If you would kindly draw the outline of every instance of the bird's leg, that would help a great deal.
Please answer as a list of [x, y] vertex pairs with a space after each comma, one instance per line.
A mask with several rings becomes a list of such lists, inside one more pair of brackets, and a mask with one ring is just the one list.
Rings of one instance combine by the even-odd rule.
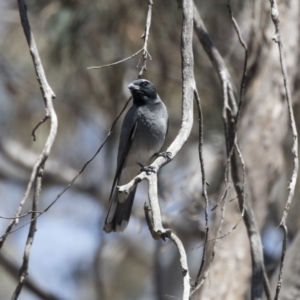
[[150, 175], [151, 173], [155, 173], [157, 172], [155, 168], [156, 167], [150, 166], [144, 166], [143, 164], [139, 163], [137, 164], [141, 167], [140, 171], [142, 172], [146, 172], [147, 175]]
[[168, 152], [164, 152], [156, 153], [155, 156], [156, 157], [162, 156], [167, 162], [170, 162], [172, 158], [172, 153], [167, 151]]

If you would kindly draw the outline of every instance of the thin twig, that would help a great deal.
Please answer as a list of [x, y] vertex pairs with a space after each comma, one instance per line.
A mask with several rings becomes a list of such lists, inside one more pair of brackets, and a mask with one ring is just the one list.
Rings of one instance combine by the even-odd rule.
[[[17, 286], [12, 297], [12, 300], [17, 300], [22, 288], [25, 280], [28, 274], [28, 270], [30, 253], [31, 249], [34, 239], [35, 232], [37, 231], [36, 225], [37, 223], [37, 214], [34, 212], [31, 215], [31, 221], [25, 249], [23, 258], [23, 262], [21, 267], [19, 271], [19, 281]], [[32, 206], [32, 211], [36, 211], [38, 207], [39, 199], [41, 190], [42, 178], [43, 174], [39, 172], [35, 181], [34, 191], [35, 189]]]
[[138, 77], [141, 78], [145, 70], [146, 72], [147, 70], [147, 59], [148, 55], [151, 61], [151, 57], [148, 51], [148, 43], [150, 28], [151, 24], [152, 12], [153, 1], [152, 0], [148, 0], [148, 9], [146, 23], [145, 30], [141, 38], [144, 39], [143, 53], [141, 57], [137, 67], [141, 64], [141, 68]]
[[136, 56], [145, 49], [143, 49], [143, 48], [139, 50], [135, 53], [128, 57], [127, 57], [124, 59], [108, 64], [100, 66], [92, 66], [87, 68], [88, 70], [95, 69], [100, 69], [113, 66], [116, 65], [117, 65], [126, 61]]
[[27, 216], [33, 212], [31, 210], [26, 213], [22, 214], [17, 217], [16, 216], [12, 217], [8, 217], [0, 216], [1, 220], [2, 219], [10, 220], [20, 218], [18, 219], [23, 218]]
[[289, 185], [288, 186], [289, 193], [287, 201], [284, 210], [280, 225], [284, 233], [284, 238], [283, 238], [281, 259], [278, 280], [276, 291], [275, 300], [278, 300], [281, 288], [282, 282], [282, 274], [283, 270], [286, 251], [287, 243], [287, 231], [286, 220], [292, 200], [294, 195], [298, 172], [298, 136], [297, 129], [294, 117], [291, 94], [289, 86], [289, 81], [287, 73], [287, 68], [285, 58], [283, 51], [283, 45], [281, 39], [279, 14], [277, 5], [276, 0], [270, 0], [271, 10], [271, 17], [275, 27], [275, 35], [273, 39], [278, 45], [279, 54], [281, 70], [282, 73], [286, 99], [287, 103], [290, 122], [291, 132], [292, 130], [293, 143], [291, 151], [293, 156], [293, 169]]
[[[223, 239], [231, 234], [238, 226], [243, 218], [240, 216], [236, 222], [234, 226], [233, 226], [225, 233], [221, 235], [217, 235], [217, 236], [211, 239], [207, 240], [207, 243], [210, 243], [214, 241]], [[205, 246], [205, 243], [203, 243], [195, 248], [197, 248], [197, 249]], [[223, 208], [224, 203], [228, 201], [229, 200], [224, 199], [226, 200], [222, 202], [222, 206]], [[222, 212], [222, 208], [221, 209]]]
[[223, 225], [225, 218], [226, 210], [226, 206], [227, 202], [226, 201], [226, 197], [224, 197], [224, 201], [222, 201], [221, 214], [221, 218], [217, 233], [216, 238], [215, 238], [212, 240], [207, 241], [207, 243], [211, 241], [214, 241], [214, 244], [212, 248], [212, 252], [210, 260], [208, 266], [201, 279], [197, 284], [198, 285], [194, 285], [191, 294], [191, 296], [203, 285], [206, 279], [209, 274], [215, 256], [217, 244], [220, 238], [221, 240], [222, 238], [221, 234]]
[[241, 110], [244, 100], [245, 83], [246, 79], [247, 72], [248, 56], [248, 49], [247, 45], [243, 39], [240, 30], [236, 21], [233, 15], [233, 12], [231, 8], [231, 0], [228, 0], [228, 8], [232, 22], [234, 26], [236, 32], [240, 43], [244, 49], [245, 53], [244, 62], [243, 72], [242, 77], [240, 89], [240, 97], [239, 101], [238, 108], [235, 120], [235, 129], [234, 127], [235, 133], [235, 138], [237, 135], [238, 123], [240, 116]]
[[229, 185], [228, 187], [227, 177], [226, 173], [228, 172], [228, 168], [226, 168], [225, 171], [225, 176], [224, 174], [225, 182], [225, 186], [224, 191], [220, 199], [215, 206], [212, 207], [211, 211], [213, 211], [226, 199], [228, 191], [229, 191]]
[[204, 246], [202, 254], [202, 258], [200, 266], [194, 285], [194, 287], [197, 286], [204, 266], [206, 256], [206, 252], [208, 236], [209, 232], [208, 215], [209, 201], [207, 191], [206, 177], [205, 170], [203, 154], [203, 114], [199, 95], [197, 90], [195, 87], [194, 93], [197, 105], [198, 114], [199, 120], [199, 143], [198, 147], [200, 166], [202, 177], [202, 195], [204, 196], [205, 202], [205, 231]]
[[269, 281], [266, 270], [266, 268], [264, 268], [264, 280], [263, 284], [264, 282], [264, 287], [266, 298], [267, 300], [271, 300], [272, 298], [271, 289]]
[[151, 56], [148, 51], [148, 41], [150, 28], [151, 24], [152, 12], [153, 1], [152, 0], [148, 0], [148, 10], [145, 29], [144, 33], [142, 35], [142, 39], [144, 39], [144, 43], [143, 48], [137, 51], [137, 52], [126, 58], [112, 63], [100, 66], [92, 66], [87, 68], [88, 70], [95, 69], [100, 69], [117, 65], [126, 61], [136, 56], [141, 52], [143, 52], [141, 57], [139, 60], [137, 67], [141, 64], [141, 68], [138, 75], [138, 78], [142, 78], [143, 72], [147, 70], [146, 66], [148, 55], [151, 61]]
[[36, 141], [36, 137], [35, 133], [36, 131], [39, 127], [41, 125], [46, 122], [49, 118], [48, 112], [46, 109], [46, 113], [44, 118], [40, 121], [39, 121], [32, 131], [33, 142], [34, 141]]
[[105, 144], [109, 137], [112, 133], [117, 122], [125, 110], [132, 98], [130, 97], [126, 102], [124, 106], [113, 122], [110, 129], [107, 134], [104, 140], [95, 153], [90, 159], [86, 162], [78, 173], [65, 188], [61, 191], [50, 205], [46, 207], [46, 208], [43, 212], [43, 213], [49, 210], [62, 195], [72, 186], [79, 176], [83, 173], [86, 168], [95, 158], [100, 152]]

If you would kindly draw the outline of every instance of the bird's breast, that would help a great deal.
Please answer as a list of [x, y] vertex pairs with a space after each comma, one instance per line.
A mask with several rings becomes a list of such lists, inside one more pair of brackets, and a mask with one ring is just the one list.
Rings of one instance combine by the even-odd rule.
[[[129, 151], [126, 164], [139, 163], [146, 165], [151, 164], [151, 159], [155, 153], [159, 152], [164, 142], [165, 137], [167, 129], [167, 115], [165, 115], [164, 111], [159, 110], [154, 111], [148, 110], [140, 111], [138, 115], [137, 123], [137, 127], [133, 139], [132, 144]], [[162, 109], [166, 109], [163, 106]]]

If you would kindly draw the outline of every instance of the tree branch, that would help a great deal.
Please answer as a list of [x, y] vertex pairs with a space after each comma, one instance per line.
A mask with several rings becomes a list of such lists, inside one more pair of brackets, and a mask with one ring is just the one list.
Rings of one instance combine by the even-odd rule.
[[286, 220], [290, 206], [292, 202], [295, 190], [297, 179], [299, 162], [298, 161], [298, 136], [296, 124], [295, 122], [289, 83], [287, 72], [287, 68], [285, 58], [283, 51], [283, 45], [281, 39], [279, 14], [277, 5], [276, 0], [270, 0], [271, 10], [271, 17], [275, 27], [275, 35], [273, 39], [278, 45], [279, 54], [281, 70], [283, 78], [285, 93], [288, 109], [291, 131], [292, 131], [293, 143], [291, 151], [293, 156], [293, 169], [290, 181], [288, 188], [289, 192], [288, 197], [280, 224], [284, 234], [279, 274], [278, 278], [278, 282], [276, 290], [275, 300], [278, 300], [281, 288], [282, 282], [282, 275], [287, 245], [287, 231]]
[[140, 71], [138, 75], [138, 78], [141, 78], [143, 74], [144, 71], [147, 71], [147, 65], [146, 67], [147, 59], [148, 55], [151, 61], [151, 57], [148, 51], [148, 43], [150, 28], [151, 24], [152, 12], [153, 1], [152, 0], [148, 0], [148, 8], [147, 17], [146, 21], [145, 30], [142, 36], [142, 39], [144, 39], [143, 53], [141, 58], [140, 59], [137, 68], [141, 62], [141, 67]]
[[196, 101], [198, 111], [199, 125], [199, 143], [198, 147], [200, 166], [202, 177], [202, 196], [204, 196], [205, 202], [205, 234], [203, 251], [202, 255], [202, 259], [198, 273], [194, 284], [193, 288], [197, 286], [199, 282], [201, 273], [204, 266], [206, 254], [208, 238], [209, 231], [208, 218], [209, 201], [207, 191], [207, 185], [205, 171], [203, 153], [202, 151], [203, 147], [203, 116], [200, 99], [197, 89], [195, 89], [194, 93]]
[[100, 69], [113, 66], [116, 65], [117, 65], [130, 59], [136, 56], [145, 49], [143, 49], [143, 48], [139, 50], [130, 56], [118, 61], [108, 64], [107, 64], [100, 66], [92, 66], [87, 68], [87, 70], [96, 69]]
[[194, 4], [194, 29], [197, 36], [204, 49], [208, 55], [220, 79], [223, 89], [223, 116], [225, 131], [225, 137], [227, 142], [226, 146], [227, 150], [228, 162], [231, 161], [232, 173], [232, 177], [239, 200], [241, 214], [244, 218], [245, 223], [250, 241], [252, 261], [252, 285], [251, 289], [252, 299], [261, 299], [262, 295], [262, 288], [264, 265], [261, 238], [250, 203], [245, 197], [245, 167], [242, 156], [237, 143], [237, 126], [243, 99], [245, 76], [246, 76], [247, 56], [247, 49], [242, 41], [237, 24], [234, 19], [231, 11], [231, 16], [241, 42], [245, 50], [245, 61], [240, 93], [240, 100], [238, 106], [234, 94], [234, 86], [231, 77], [221, 56], [209, 36], [199, 14]]
[[30, 253], [33, 242], [36, 229], [36, 215], [41, 190], [42, 178], [46, 161], [48, 157], [56, 136], [57, 130], [57, 118], [52, 101], [55, 97], [55, 95], [48, 83], [46, 77], [39, 55], [32, 32], [31, 31], [27, 15], [27, 8], [23, 0], [18, 0], [19, 10], [22, 25], [32, 58], [35, 70], [42, 94], [45, 105], [46, 112], [46, 116], [49, 116], [51, 125], [50, 126], [50, 132], [42, 152], [34, 166], [25, 194], [20, 204], [16, 214], [16, 218], [11, 221], [5, 233], [2, 237], [0, 243], [0, 248], [1, 248], [7, 236], [10, 232], [13, 226], [18, 222], [18, 218], [22, 211], [23, 206], [33, 185], [34, 185], [34, 193], [32, 207], [31, 222], [25, 248], [22, 266], [20, 270], [20, 274], [19, 283], [12, 298], [13, 299], [17, 299], [22, 288], [27, 275], [28, 266]]
[[151, 61], [151, 56], [148, 51], [148, 42], [151, 23], [152, 16], [152, 12], [153, 0], [148, 0], [148, 9], [146, 21], [145, 30], [141, 37], [144, 41], [144, 43], [143, 48], [139, 50], [130, 56], [118, 61], [100, 66], [92, 66], [87, 68], [88, 70], [95, 69], [101, 69], [103, 68], [112, 66], [117, 65], [126, 61], [136, 56], [141, 52], [142, 52], [142, 56], [141, 56], [137, 65], [137, 69], [141, 64], [140, 72], [139, 70], [138, 78], [141, 78], [145, 70], [146, 72], [147, 70], [147, 65], [146, 67], [148, 55]]
[[[181, 127], [178, 134], [170, 146], [168, 147], [167, 152], [171, 153], [169, 160], [159, 156], [151, 165], [157, 171], [168, 162], [172, 160], [185, 143], [191, 131], [193, 123], [193, 94], [195, 90], [194, 70], [193, 69], [194, 65], [192, 45], [193, 25], [193, 2], [190, 0], [184, 0], [182, 4], [182, 25], [181, 46], [182, 68], [182, 86], [183, 90], [182, 99], [182, 110]], [[158, 200], [157, 185], [157, 173], [147, 175], [146, 172], [142, 172], [130, 181], [128, 184], [118, 187], [118, 191], [127, 193], [140, 181], [147, 179], [149, 185], [148, 190], [150, 209], [145, 208], [146, 216], [151, 233], [155, 239], [168, 237], [174, 242], [180, 254], [183, 273], [183, 281], [184, 285], [183, 298], [185, 300], [189, 299], [190, 292], [189, 273], [187, 264], [185, 251], [181, 242], [171, 230], [163, 228]]]

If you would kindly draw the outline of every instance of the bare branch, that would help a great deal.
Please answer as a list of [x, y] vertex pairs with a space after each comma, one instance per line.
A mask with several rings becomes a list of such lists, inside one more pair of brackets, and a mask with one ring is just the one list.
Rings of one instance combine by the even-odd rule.
[[[252, 274], [251, 297], [253, 299], [262, 299], [263, 287], [263, 283], [267, 278], [265, 271], [261, 238], [256, 222], [254, 212], [248, 199], [246, 199], [245, 180], [245, 165], [243, 157], [238, 145], [237, 138], [238, 123], [243, 101], [244, 92], [247, 67], [248, 53], [248, 49], [246, 44], [243, 40], [237, 23], [233, 15], [231, 7], [231, 1], [228, 0], [228, 5], [229, 13], [240, 42], [245, 51], [244, 69], [243, 72], [240, 90], [240, 96], [237, 114], [236, 113], [233, 131], [233, 149], [234, 151], [231, 163], [232, 165], [232, 177], [234, 181], [236, 191], [239, 196], [239, 204], [249, 237], [252, 261]], [[264, 287], [268, 287], [267, 283]]]
[[[166, 151], [171, 153], [170, 160], [168, 160], [161, 156], [157, 157], [151, 165], [153, 167], [158, 171], [160, 168], [172, 160], [185, 143], [191, 131], [193, 123], [193, 96], [195, 85], [193, 67], [192, 37], [192, 29], [189, 33], [190, 27], [192, 24], [192, 20], [186, 20], [187, 16], [184, 14], [190, 14], [189, 7], [187, 12], [183, 11], [184, 17], [182, 35], [182, 45], [181, 49], [182, 53], [182, 67], [183, 89], [182, 112], [182, 120], [181, 127], [178, 134], [172, 143]], [[132, 188], [137, 181], [146, 179], [147, 175], [140, 175], [146, 173], [142, 171], [142, 173], [135, 177], [131, 182], [127, 184], [125, 190], [128, 188]], [[121, 192], [123, 190], [123, 186], [119, 187]], [[190, 0], [186, 0], [187, 3], [191, 2]]]
[[224, 196], [224, 201], [220, 201], [222, 202], [221, 213], [221, 218], [219, 226], [217, 232], [216, 238], [212, 239], [214, 240], [209, 240], [205, 243], [211, 242], [209, 241], [214, 241], [214, 244], [212, 248], [212, 252], [209, 263], [207, 268], [202, 276], [201, 281], [199, 277], [198, 282], [196, 280], [191, 293], [191, 296], [202, 286], [206, 279], [209, 274], [215, 255], [218, 241], [222, 238], [221, 234], [226, 212], [226, 204], [227, 204], [226, 200], [226, 196], [227, 190], [224, 191], [226, 192], [222, 195], [222, 199]]
[[248, 49], [247, 45], [243, 39], [241, 34], [237, 23], [233, 15], [233, 12], [231, 8], [231, 0], [228, 0], [228, 8], [231, 19], [236, 32], [240, 43], [244, 49], [245, 53], [244, 65], [241, 83], [240, 90], [240, 96], [237, 114], [236, 113], [235, 125], [235, 129], [234, 127], [235, 133], [235, 138], [237, 137], [238, 123], [244, 98], [245, 84], [247, 68], [248, 60]]
[[28, 270], [30, 253], [31, 249], [34, 239], [35, 232], [37, 231], [36, 225], [37, 223], [37, 216], [38, 214], [34, 211], [37, 211], [38, 207], [40, 194], [41, 190], [42, 178], [43, 174], [41, 170], [37, 176], [34, 183], [34, 194], [32, 206], [33, 213], [31, 215], [31, 221], [28, 235], [27, 239], [24, 253], [23, 258], [23, 262], [21, 267], [19, 271], [19, 281], [14, 293], [12, 297], [12, 300], [18, 299], [18, 297], [23, 287], [24, 282], [28, 274]]
[[[240, 43], [244, 49], [245, 53], [244, 66], [243, 72], [240, 89], [240, 97], [237, 114], [235, 119], [234, 134], [235, 136], [236, 150], [242, 164], [243, 172], [243, 190], [242, 188], [243, 195], [237, 195], [239, 196], [243, 196], [242, 205], [241, 203], [242, 209], [242, 216], [244, 215], [245, 195], [245, 165], [242, 154], [237, 143], [237, 138], [238, 124], [243, 103], [244, 99], [245, 84], [248, 60], [248, 49], [247, 45], [243, 39], [238, 25], [233, 15], [233, 12], [231, 8], [231, 0], [228, 0], [228, 8], [232, 22], [237, 34]], [[259, 264], [262, 264], [263, 270], [263, 281], [265, 293], [268, 300], [272, 299], [271, 298], [271, 293], [270, 286], [263, 260], [261, 263], [261, 258], [255, 254], [257, 245], [251, 242], [251, 237], [250, 242], [251, 247], [252, 255], [256, 257], [257, 265], [259, 270]], [[254, 224], [249, 224], [249, 228], [248, 233], [250, 237], [252, 230], [257, 226]], [[249, 207], [249, 211], [253, 212], [251, 207]], [[247, 221], [245, 221], [246, 225], [247, 227]], [[259, 278], [261, 276], [258, 274]], [[247, 205], [248, 207], [248, 202]]]
[[[182, 271], [183, 281], [184, 290], [183, 293], [183, 300], [188, 300], [190, 296], [190, 279], [186, 253], [183, 245], [180, 239], [170, 230], [164, 230], [164, 233], [159, 236], [163, 238], [167, 237], [173, 242], [178, 250], [180, 257], [180, 262]], [[144, 209], [146, 218], [149, 229], [154, 239], [158, 239], [159, 237], [156, 231], [154, 231], [154, 222], [153, 217], [156, 216], [153, 212], [153, 208], [149, 208], [145, 202]], [[157, 184], [157, 182], [151, 182], [151, 184]], [[158, 209], [158, 214], [160, 217], [160, 212]], [[158, 177], [155, 175], [153, 175], [153, 177]], [[150, 181], [149, 184], [150, 186]]]
[[[195, 84], [193, 66], [192, 33], [193, 35], [193, 2], [190, 0], [184, 0], [182, 7], [182, 26], [181, 45], [183, 90], [182, 101], [182, 118], [181, 127], [178, 134], [166, 151], [171, 153], [169, 160], [160, 156], [150, 165], [157, 171], [165, 164], [172, 160], [185, 143], [191, 131], [193, 123], [193, 94], [195, 90]], [[151, 231], [152, 235], [155, 239], [160, 237], [163, 238], [168, 237], [174, 242], [181, 256], [181, 261], [183, 272], [184, 289], [183, 294], [183, 299], [188, 300], [190, 292], [189, 274], [186, 262], [186, 255], [183, 247], [180, 241], [169, 229], [164, 229], [161, 220], [161, 216], [158, 199], [157, 186], [157, 173], [148, 175], [147, 176], [146, 172], [142, 172], [134, 178], [127, 184], [118, 188], [120, 192], [127, 192], [141, 180], [147, 179], [149, 184], [148, 193], [149, 198], [150, 210], [145, 209], [147, 222], [151, 224], [150, 228], [154, 228]]]
[[229, 100], [230, 102], [231, 108], [227, 105], [226, 109], [233, 109], [232, 113], [235, 114], [237, 111], [237, 106], [236, 101], [234, 96], [234, 92], [235, 88], [231, 78], [231, 76], [222, 57], [212, 41], [207, 31], [199, 13], [195, 4], [194, 5], [194, 14], [193, 18], [194, 22], [194, 30], [200, 42], [211, 61], [215, 69], [223, 87], [225, 86], [228, 91], [227, 92], [229, 96]]
[[148, 45], [149, 33], [151, 24], [152, 12], [153, 0], [148, 0], [148, 9], [145, 30], [141, 37], [143, 40], [144, 38], [144, 43], [143, 48], [137, 51], [137, 52], [126, 58], [112, 63], [100, 66], [92, 66], [87, 68], [88, 70], [95, 69], [100, 69], [117, 65], [126, 61], [136, 56], [141, 52], [143, 52], [141, 57], [138, 62], [137, 69], [141, 63], [141, 68], [138, 75], [138, 78], [141, 78], [145, 70], [146, 72], [147, 70], [147, 66], [146, 66], [148, 55], [151, 61], [151, 56], [148, 51]]
[[205, 232], [204, 245], [200, 267], [194, 284], [195, 288], [198, 284], [202, 270], [204, 266], [205, 261], [207, 244], [209, 231], [208, 219], [208, 215], [209, 201], [207, 193], [207, 185], [205, 171], [203, 153], [202, 151], [203, 147], [203, 116], [200, 99], [197, 89], [195, 89], [194, 93], [197, 105], [199, 121], [199, 144], [198, 148], [200, 165], [202, 177], [202, 195], [204, 196], [205, 202]]
[[287, 73], [287, 68], [285, 58], [283, 51], [283, 45], [281, 39], [279, 14], [277, 5], [276, 0], [270, 0], [271, 10], [271, 17], [275, 27], [275, 35], [273, 39], [278, 45], [279, 54], [281, 70], [282, 73], [286, 99], [287, 103], [291, 130], [292, 131], [293, 143], [291, 151], [293, 156], [293, 169], [289, 185], [288, 186], [289, 193], [287, 201], [284, 210], [280, 225], [284, 233], [280, 266], [278, 281], [276, 291], [275, 300], [278, 300], [281, 288], [282, 282], [282, 274], [284, 263], [286, 251], [287, 243], [287, 231], [286, 220], [290, 206], [292, 202], [295, 190], [298, 172], [298, 136], [297, 129], [294, 117], [290, 88], [289, 87], [289, 81]]
[[184, 289], [183, 294], [183, 300], [187, 299], [188, 300], [190, 296], [190, 279], [187, 261], [187, 257], [185, 252], [184, 247], [180, 239], [172, 232], [171, 232], [169, 237], [173, 242], [176, 246], [178, 250], [180, 257], [180, 261], [182, 270], [183, 282]]
[[148, 43], [150, 28], [151, 24], [152, 12], [153, 1], [152, 0], [148, 0], [148, 10], [146, 22], [145, 30], [142, 36], [142, 37], [144, 40], [143, 52], [142, 57], [141, 57], [137, 67], [141, 64], [141, 68], [138, 77], [141, 78], [142, 76], [144, 71], [147, 71], [147, 65], [146, 67], [147, 59], [148, 55], [151, 61], [151, 57], [148, 51]]
[[[42, 183], [42, 179], [46, 161], [48, 157], [56, 136], [57, 130], [57, 117], [53, 107], [52, 99], [54, 99], [55, 95], [48, 83], [46, 77], [39, 55], [32, 32], [31, 31], [27, 15], [27, 8], [23, 0], [18, 0], [19, 11], [22, 25], [29, 47], [37, 77], [44, 100], [46, 111], [45, 121], [49, 117], [51, 122], [49, 135], [43, 150], [36, 163], [33, 169], [30, 180], [28, 184], [27, 189], [17, 211], [16, 218], [21, 214], [22, 208], [28, 196], [32, 186], [34, 183], [34, 193], [32, 207], [31, 222], [25, 248], [22, 265], [19, 272], [19, 282], [11, 299], [17, 299], [22, 289], [25, 280], [28, 274], [28, 267], [31, 248], [33, 243], [36, 230], [37, 214], [34, 212], [38, 210], [38, 206]], [[18, 222], [18, 218], [11, 221], [4, 235], [1, 239], [1, 243], [0, 248], [3, 244], [7, 235], [11, 230], [12, 226]]]
[[26, 191], [20, 203], [15, 216], [16, 218], [13, 219], [8, 226], [4, 234], [0, 240], [0, 250], [3, 245], [8, 234], [10, 233], [13, 226], [18, 223], [18, 218], [26, 201], [31, 190], [33, 184], [36, 179], [38, 174], [42, 174], [44, 169], [45, 163], [48, 157], [56, 135], [57, 129], [57, 117], [53, 107], [52, 101], [55, 97], [55, 95], [48, 83], [45, 74], [34, 39], [33, 34], [32, 35], [27, 15], [26, 6], [23, 0], [18, 0], [19, 9], [21, 21], [24, 31], [29, 47], [37, 77], [43, 97], [44, 103], [45, 103], [46, 115], [49, 115], [50, 121], [51, 123], [50, 128], [50, 132], [42, 152], [34, 166], [32, 172]]
[[230, 75], [222, 58], [210, 38], [195, 5], [194, 8], [194, 29], [200, 41], [208, 55], [219, 76], [223, 89], [223, 118], [225, 130], [225, 136], [227, 143], [227, 168], [229, 168], [228, 162], [231, 161], [232, 172], [232, 176], [235, 188], [238, 195], [241, 212], [241, 216], [244, 216], [244, 221], [248, 232], [251, 248], [253, 269], [252, 284], [252, 299], [261, 299], [262, 293], [263, 272], [264, 267], [261, 238], [255, 221], [254, 214], [249, 201], [245, 197], [245, 167], [242, 156], [237, 143], [237, 129], [238, 121], [243, 100], [244, 87], [247, 65], [247, 48], [241, 37], [238, 27], [231, 13], [232, 20], [237, 31], [241, 43], [245, 50], [245, 60], [240, 93], [240, 99], [238, 107], [233, 93], [234, 87]]

